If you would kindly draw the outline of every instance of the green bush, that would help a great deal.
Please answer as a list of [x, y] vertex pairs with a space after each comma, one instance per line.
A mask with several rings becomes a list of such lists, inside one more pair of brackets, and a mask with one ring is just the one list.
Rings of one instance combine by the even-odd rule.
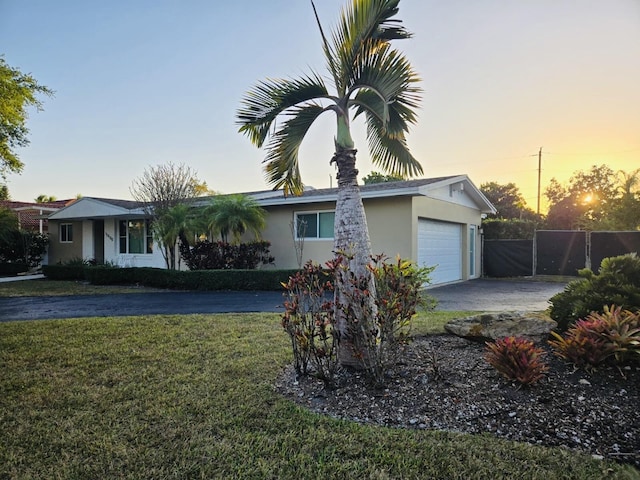
[[294, 274], [296, 270], [239, 270], [179, 271], [144, 267], [116, 268], [108, 266], [90, 266], [86, 265], [49, 265], [43, 267], [43, 272], [47, 278], [55, 280], [86, 280], [95, 285], [117, 285], [136, 284], [149, 287], [166, 289], [185, 290], [280, 290], [283, 283], [287, 282], [290, 275]]
[[583, 269], [578, 272], [581, 279], [570, 282], [563, 291], [553, 296], [550, 300], [551, 304], [550, 315], [558, 324], [558, 330], [565, 331], [580, 318], [585, 318], [593, 312], [604, 313], [604, 306], [614, 304], [626, 310], [635, 311], [640, 311], [640, 258], [634, 253], [603, 259], [598, 273], [596, 274], [589, 269]]
[[5, 231], [0, 239], [0, 262], [13, 263], [24, 263], [31, 267], [36, 267], [40, 264], [45, 253], [49, 241], [48, 236], [35, 232], [16, 230]]
[[534, 237], [536, 229], [539, 225], [537, 222], [528, 220], [508, 219], [486, 219], [482, 221], [482, 227], [485, 239], [489, 240], [496, 239], [517, 239], [530, 240]]
[[20, 273], [27, 272], [29, 267], [24, 263], [18, 262], [13, 263], [0, 263], [0, 275], [10, 276], [14, 276]]
[[85, 267], [82, 265], [43, 265], [42, 269], [44, 276], [51, 280], [86, 280], [85, 275]]

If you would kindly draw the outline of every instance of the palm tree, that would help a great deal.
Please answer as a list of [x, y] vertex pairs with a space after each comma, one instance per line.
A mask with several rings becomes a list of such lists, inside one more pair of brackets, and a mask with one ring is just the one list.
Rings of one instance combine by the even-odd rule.
[[185, 238], [198, 228], [198, 215], [188, 203], [179, 203], [165, 210], [155, 218], [151, 224], [153, 232], [164, 258], [167, 268], [174, 270], [176, 269], [176, 258], [179, 259], [176, 254], [176, 246], [179, 239]]
[[214, 198], [211, 204], [206, 210], [205, 215], [208, 220], [208, 226], [211, 231], [221, 235], [222, 241], [228, 242], [230, 234], [236, 243], [240, 242], [241, 237], [247, 232], [251, 232], [259, 239], [262, 231], [266, 224], [265, 217], [266, 213], [253, 198], [241, 194], [218, 196]]
[[[282, 188], [285, 194], [300, 194], [303, 188], [299, 170], [299, 147], [310, 127], [321, 114], [332, 111], [336, 117], [335, 153], [330, 162], [336, 164], [338, 187], [334, 231], [334, 250], [348, 254], [345, 267], [336, 277], [336, 301], [344, 305], [352, 297], [347, 272], [365, 280], [372, 295], [367, 308], [374, 312], [375, 285], [367, 268], [371, 256], [369, 235], [363, 206], [357, 181], [356, 150], [351, 134], [351, 119], [363, 114], [366, 122], [368, 144], [372, 162], [387, 173], [408, 178], [422, 173], [422, 167], [409, 151], [405, 135], [416, 120], [415, 110], [420, 99], [417, 75], [405, 57], [390, 45], [391, 40], [411, 38], [410, 34], [394, 17], [398, 11], [399, 0], [353, 0], [352, 4], [342, 10], [341, 18], [329, 41], [322, 28], [312, 0], [312, 4], [323, 43], [323, 48], [334, 92], [330, 93], [322, 77], [314, 72], [296, 79], [271, 79], [262, 81], [245, 95], [237, 115], [240, 130], [259, 148], [266, 144], [265, 172], [267, 180], [275, 189]], [[348, 336], [342, 312], [336, 309], [337, 326], [345, 340]], [[342, 363], [354, 364], [347, 353], [348, 341], [340, 354]], [[281, 115], [285, 119], [274, 132], [273, 124]], [[365, 315], [363, 310], [355, 315]]]

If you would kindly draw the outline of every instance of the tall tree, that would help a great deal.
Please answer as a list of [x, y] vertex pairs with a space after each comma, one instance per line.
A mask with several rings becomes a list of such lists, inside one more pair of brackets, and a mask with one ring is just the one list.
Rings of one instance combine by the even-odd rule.
[[14, 149], [27, 146], [29, 142], [28, 137], [29, 131], [25, 124], [28, 117], [28, 107], [35, 107], [38, 111], [42, 110], [42, 104], [37, 95], [53, 96], [53, 91], [40, 84], [29, 74], [24, 74], [19, 70], [8, 65], [0, 55], [0, 176], [5, 177], [8, 172], [20, 173], [24, 165]]
[[239, 243], [242, 236], [247, 232], [251, 232], [259, 239], [261, 235], [261, 231], [266, 227], [266, 211], [252, 198], [242, 194], [218, 196], [213, 198], [211, 205], [206, 208], [205, 213], [209, 230], [216, 233], [219, 233], [223, 242], [228, 242], [230, 235], [234, 242]]
[[[314, 71], [300, 78], [263, 80], [247, 93], [237, 114], [240, 130], [258, 147], [263, 147], [267, 138], [265, 165], [266, 180], [276, 189], [282, 188], [285, 194], [299, 194], [303, 189], [299, 168], [299, 147], [310, 127], [321, 114], [331, 111], [336, 117], [335, 153], [329, 162], [337, 167], [338, 195], [335, 215], [334, 247], [337, 252], [347, 252], [345, 269], [340, 269], [336, 279], [336, 304], [349, 305], [354, 316], [364, 323], [366, 310], [376, 312], [372, 294], [365, 309], [349, 301], [356, 289], [348, 280], [353, 276], [360, 277], [371, 293], [375, 293], [375, 284], [368, 268], [371, 252], [365, 214], [357, 181], [356, 150], [351, 133], [351, 120], [359, 115], [365, 117], [370, 155], [373, 163], [387, 173], [408, 177], [422, 173], [422, 167], [409, 151], [405, 135], [416, 120], [415, 110], [420, 100], [419, 78], [404, 55], [391, 46], [391, 41], [411, 38], [410, 34], [395, 17], [398, 12], [399, 0], [355, 0], [342, 10], [340, 20], [329, 39], [325, 34], [313, 2], [312, 6], [320, 32], [329, 77], [334, 87], [331, 94], [323, 77]], [[349, 334], [343, 310], [336, 306], [337, 324], [343, 339], [340, 355], [342, 363], [357, 364], [349, 353]], [[279, 116], [284, 118], [274, 131], [273, 124]]]
[[488, 215], [490, 218], [513, 219], [522, 219], [531, 220], [537, 216], [534, 211], [526, 206], [526, 201], [515, 183], [500, 184], [496, 182], [487, 182], [480, 185], [480, 190], [496, 208], [497, 213]]
[[167, 268], [176, 269], [176, 236], [165, 234], [165, 231], [171, 231], [173, 227], [171, 224], [181, 224], [176, 217], [180, 217], [184, 213], [182, 210], [170, 211], [179, 204], [190, 205], [192, 201], [197, 195], [197, 190], [200, 183], [195, 173], [187, 166], [183, 164], [177, 165], [170, 163], [149, 168], [145, 170], [142, 176], [134, 180], [130, 188], [131, 195], [140, 205], [151, 219], [155, 238], [163, 253]]
[[617, 181], [615, 173], [611, 168], [605, 165], [593, 165], [589, 171], [575, 171], [566, 187], [562, 185], [553, 177], [545, 192], [550, 204], [547, 216], [547, 228], [556, 229], [584, 229], [591, 230], [599, 227], [611, 202], [617, 197]]
[[10, 200], [10, 196], [8, 187], [4, 184], [0, 184], [0, 201], [3, 201]]
[[618, 195], [607, 207], [602, 224], [602, 229], [615, 230], [640, 230], [640, 168], [630, 172], [621, 171], [617, 172], [618, 184]]
[[9, 239], [13, 232], [19, 230], [19, 223], [18, 218], [15, 212], [7, 208], [0, 206], [0, 243], [4, 243]]

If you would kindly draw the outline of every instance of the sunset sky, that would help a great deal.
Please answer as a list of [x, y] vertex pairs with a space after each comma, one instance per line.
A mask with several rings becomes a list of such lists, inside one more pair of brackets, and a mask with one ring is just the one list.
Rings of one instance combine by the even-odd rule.
[[[39, 82], [56, 91], [55, 98], [45, 99], [45, 111], [29, 115], [31, 146], [18, 152], [26, 166], [22, 174], [8, 176], [9, 193], [14, 200], [30, 201], [42, 193], [62, 199], [83, 196], [130, 198], [129, 186], [148, 167], [169, 162], [188, 164], [212, 190], [229, 193], [267, 189], [261, 163], [265, 155], [236, 130], [235, 113], [246, 90], [263, 78], [299, 76], [312, 70], [325, 74], [320, 38], [309, 0], [164, 1], [0, 0], [0, 53], [9, 65], [33, 74]], [[467, 173], [476, 185], [489, 181], [517, 183], [531, 208], [536, 208], [538, 150], [542, 146], [542, 186], [554, 177], [564, 183], [575, 170], [586, 170], [595, 164], [630, 171], [640, 167], [640, 0], [431, 0], [401, 0], [399, 17], [415, 38], [395, 43], [406, 55], [422, 78], [423, 100], [418, 122], [409, 135], [409, 145], [429, 177]], [[319, 189], [335, 183], [335, 171], [330, 165], [336, 120], [328, 113], [311, 131], [300, 153], [304, 183]], [[333, 26], [345, 0], [316, 0], [319, 14], [326, 29]], [[360, 178], [377, 169], [370, 164], [362, 125], [355, 124]]]

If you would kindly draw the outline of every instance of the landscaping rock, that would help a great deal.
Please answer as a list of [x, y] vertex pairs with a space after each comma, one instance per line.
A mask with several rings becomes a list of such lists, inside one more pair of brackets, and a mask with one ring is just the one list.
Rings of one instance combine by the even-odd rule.
[[545, 314], [514, 312], [503, 312], [501, 313], [488, 313], [452, 320], [444, 326], [445, 330], [454, 335], [470, 340], [483, 342], [511, 336], [522, 337], [538, 342], [544, 342], [550, 333], [558, 324]]

